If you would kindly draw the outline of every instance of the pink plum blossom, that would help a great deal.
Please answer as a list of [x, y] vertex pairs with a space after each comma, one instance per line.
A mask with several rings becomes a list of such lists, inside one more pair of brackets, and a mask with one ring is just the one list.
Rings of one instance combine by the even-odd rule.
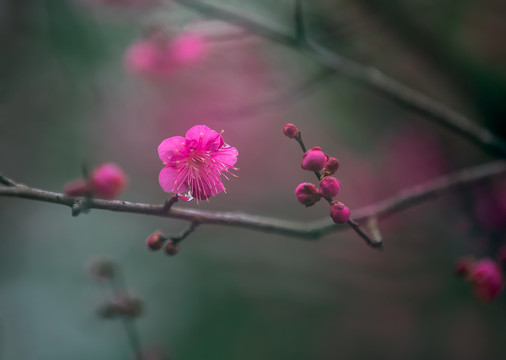
[[107, 199], [113, 199], [117, 197], [125, 187], [127, 182], [127, 177], [123, 170], [117, 165], [113, 163], [103, 163], [96, 168], [91, 175], [89, 182], [90, 184], [91, 192], [95, 195]]
[[176, 64], [185, 65], [189, 65], [199, 61], [207, 52], [207, 44], [202, 36], [198, 34], [194, 33], [184, 33], [179, 35], [172, 39], [170, 43], [169, 50], [171, 56]]
[[125, 66], [131, 71], [138, 74], [153, 77], [167, 76], [174, 72], [195, 64], [201, 60], [207, 52], [207, 44], [201, 35], [192, 33], [183, 33], [172, 38], [168, 38], [161, 34], [156, 34], [151, 37], [135, 42], [130, 46], [125, 55]]
[[230, 174], [229, 169], [238, 170], [234, 166], [237, 160], [238, 150], [223, 142], [222, 135], [204, 125], [196, 125], [186, 132], [185, 137], [175, 136], [164, 140], [158, 147], [158, 153], [161, 160], [166, 166], [161, 171], [159, 175], [159, 184], [165, 192], [182, 195], [181, 199], [187, 201], [194, 197], [198, 200], [205, 200], [220, 193], [225, 190], [221, 176], [226, 177], [225, 173]]

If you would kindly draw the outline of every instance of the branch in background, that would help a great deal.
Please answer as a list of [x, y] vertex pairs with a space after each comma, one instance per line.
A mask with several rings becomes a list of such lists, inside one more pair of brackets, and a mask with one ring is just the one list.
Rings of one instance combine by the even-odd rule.
[[[321, 220], [303, 224], [299, 221], [291, 221], [236, 212], [218, 212], [172, 207], [167, 211], [164, 204], [156, 205], [114, 200], [89, 199], [88, 209], [97, 209], [140, 214], [185, 220], [194, 223], [236, 227], [306, 239], [317, 239], [327, 234], [346, 229], [345, 227], [335, 224], [327, 217]], [[452, 173], [401, 191], [396, 195], [374, 204], [353, 211], [355, 221], [361, 221], [374, 217], [381, 219], [437, 197], [454, 188], [464, 185], [470, 185], [478, 181], [506, 173], [506, 161], [496, 161]], [[63, 205], [71, 207], [82, 199], [69, 197], [59, 193], [51, 192], [18, 184], [17, 186], [0, 187], [0, 196], [22, 198]]]
[[303, 42], [306, 38], [305, 24], [304, 22], [303, 9], [302, 0], [295, 0], [294, 17], [295, 36], [299, 42]]
[[290, 105], [308, 96], [319, 88], [322, 84], [331, 79], [335, 71], [331, 69], [324, 68], [306, 80], [301, 84], [287, 92], [264, 102], [245, 106], [236, 110], [216, 113], [214, 116], [224, 119], [237, 121], [237, 119], [260, 115], [274, 109], [279, 109]]
[[204, 15], [238, 25], [264, 38], [305, 53], [321, 65], [340, 73], [345, 76], [360, 82], [383, 95], [388, 97], [404, 107], [426, 117], [468, 139], [488, 152], [502, 157], [506, 157], [506, 141], [470, 119], [437, 101], [396, 81], [374, 68], [365, 66], [352, 60], [345, 58], [307, 38], [302, 42], [295, 36], [287, 35], [263, 25], [241, 15], [210, 4], [205, 4], [197, 1], [179, 0], [173, 0], [178, 4], [188, 7]]

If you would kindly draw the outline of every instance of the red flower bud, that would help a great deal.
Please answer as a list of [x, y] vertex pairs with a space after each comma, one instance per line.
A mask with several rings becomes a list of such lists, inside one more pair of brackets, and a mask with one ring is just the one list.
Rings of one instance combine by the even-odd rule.
[[319, 185], [319, 190], [320, 194], [324, 197], [331, 198], [335, 197], [339, 192], [341, 188], [341, 185], [339, 181], [334, 177], [326, 176], [321, 179]]
[[289, 138], [295, 138], [299, 133], [299, 131], [296, 126], [290, 123], [288, 123], [284, 126], [283, 131], [284, 135], [288, 137]]
[[321, 197], [316, 186], [311, 183], [300, 183], [296, 188], [295, 193], [296, 197], [299, 202], [307, 207], [314, 205], [318, 201], [319, 201]]
[[155, 251], [160, 249], [164, 246], [164, 241], [167, 240], [160, 231], [156, 231], [156, 232], [152, 234], [148, 237], [146, 241], [147, 247], [151, 250]]
[[334, 174], [338, 169], [340, 164], [338, 159], [333, 157], [329, 157], [325, 164], [325, 168], [323, 172], [326, 176]]
[[328, 157], [325, 153], [322, 152], [320, 147], [314, 147], [306, 152], [303, 156], [301, 167], [306, 170], [315, 171], [319, 171], [323, 169]]
[[346, 223], [349, 219], [351, 214], [350, 215], [350, 211], [343, 203], [335, 201], [331, 203], [331, 207], [330, 216], [334, 222], [338, 224], [342, 224]]

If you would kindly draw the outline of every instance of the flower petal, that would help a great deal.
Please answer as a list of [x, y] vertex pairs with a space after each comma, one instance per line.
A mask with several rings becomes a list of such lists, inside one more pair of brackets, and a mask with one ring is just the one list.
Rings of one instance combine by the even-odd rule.
[[216, 161], [217, 161], [221, 162], [229, 167], [233, 167], [237, 161], [238, 151], [235, 147], [232, 147], [227, 144], [225, 144], [225, 146], [219, 149], [215, 152], [212, 154], [212, 158]]
[[183, 145], [185, 142], [185, 138], [179, 136], [175, 136], [166, 139], [161, 142], [158, 148], [158, 155], [162, 162], [168, 163], [174, 160], [173, 158], [175, 154], [181, 153], [185, 151], [185, 145]]
[[[177, 194], [184, 193], [188, 188], [188, 184], [182, 180], [178, 180], [179, 173], [178, 169], [170, 167], [164, 167], [160, 172], [159, 177], [159, 181], [160, 185], [165, 192]], [[178, 183], [175, 182], [178, 181]]]
[[185, 135], [186, 139], [196, 141], [199, 150], [214, 150], [220, 148], [223, 144], [223, 140], [220, 134], [215, 131], [204, 125], [196, 125], [188, 130]]

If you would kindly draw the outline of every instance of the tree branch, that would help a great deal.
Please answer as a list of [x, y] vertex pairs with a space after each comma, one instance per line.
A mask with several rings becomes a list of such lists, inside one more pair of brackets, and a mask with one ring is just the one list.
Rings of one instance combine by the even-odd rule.
[[365, 66], [359, 63], [344, 57], [307, 38], [307, 33], [304, 41], [300, 42], [296, 35], [288, 35], [265, 26], [239, 14], [221, 8], [214, 5], [203, 3], [199, 1], [173, 0], [179, 4], [192, 9], [202, 14], [240, 26], [260, 36], [308, 55], [321, 65], [340, 73], [345, 76], [364, 84], [370, 88], [391, 99], [402, 106], [432, 120], [438, 124], [451, 130], [471, 141], [486, 151], [502, 157], [506, 157], [506, 141], [470, 119], [447, 106], [421, 93], [406, 86], [391, 78], [374, 68]]
[[[236, 212], [217, 212], [193, 209], [186, 209], [173, 206], [167, 210], [164, 204], [157, 205], [114, 200], [89, 199], [88, 209], [96, 209], [140, 214], [185, 220], [197, 224], [210, 224], [245, 228], [252, 230], [278, 234], [310, 240], [315, 240], [323, 236], [336, 231], [348, 229], [348, 227], [335, 224], [328, 218], [303, 224], [299, 221], [291, 221]], [[354, 219], [359, 221], [374, 217], [381, 219], [412, 207], [441, 195], [454, 188], [463, 185], [468, 185], [481, 180], [502, 174], [506, 174], [506, 161], [496, 161], [455, 172], [401, 191], [396, 195], [374, 204], [353, 211]], [[22, 198], [63, 205], [71, 207], [82, 199], [69, 197], [63, 194], [30, 187], [25, 185], [18, 184], [14, 186], [8, 186], [0, 187], [0, 196]]]

